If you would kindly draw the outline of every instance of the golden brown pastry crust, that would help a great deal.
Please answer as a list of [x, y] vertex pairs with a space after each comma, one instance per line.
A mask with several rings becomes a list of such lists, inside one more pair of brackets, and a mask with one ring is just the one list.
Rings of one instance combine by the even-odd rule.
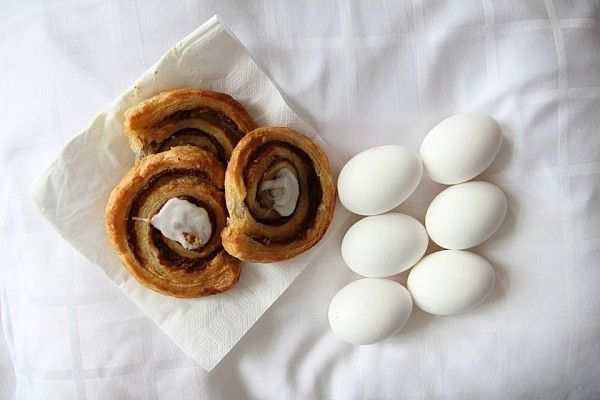
[[194, 145], [212, 153], [225, 165], [233, 148], [243, 135], [256, 128], [256, 123], [243, 106], [229, 95], [214, 91], [200, 89], [182, 88], [161, 93], [129, 109], [125, 114], [124, 132], [128, 136], [131, 148], [140, 156], [161, 152], [178, 145], [187, 144]]
[[[222, 292], [227, 290], [237, 283], [240, 273], [240, 262], [223, 249], [219, 234], [226, 223], [227, 214], [223, 190], [224, 168], [210, 153], [191, 146], [180, 146], [167, 151], [152, 155], [138, 161], [115, 188], [111, 194], [106, 210], [105, 219], [106, 232], [122, 263], [141, 284], [163, 294], [179, 297], [198, 297]], [[174, 197], [183, 198], [204, 207], [209, 213], [214, 233], [206, 245], [197, 250], [186, 250], [178, 243], [166, 238], [150, 225], [149, 219], [158, 212], [164, 203]]]
[[[313, 140], [288, 128], [274, 127], [263, 127], [248, 133], [238, 144], [233, 152], [225, 174], [225, 189], [227, 206], [230, 216], [227, 227], [222, 231], [223, 246], [232, 255], [244, 261], [261, 262], [273, 262], [291, 258], [313, 247], [324, 235], [332, 219], [336, 202], [335, 186], [332, 180], [326, 155]], [[266, 178], [270, 179], [282, 166], [293, 170], [299, 181], [300, 195], [294, 213], [288, 217], [282, 217], [262, 204], [257, 196], [261, 181]]]

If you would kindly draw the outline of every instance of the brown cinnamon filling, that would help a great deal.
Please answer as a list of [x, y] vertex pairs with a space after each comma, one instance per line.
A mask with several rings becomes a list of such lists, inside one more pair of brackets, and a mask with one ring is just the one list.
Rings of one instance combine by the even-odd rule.
[[[127, 243], [139, 263], [141, 259], [138, 244], [138, 239], [135, 227], [135, 223], [147, 223], [132, 219], [138, 216], [140, 206], [147, 197], [151, 194], [155, 187], [165, 180], [175, 179], [183, 177], [192, 177], [202, 181], [207, 181], [207, 176], [203, 171], [192, 169], [173, 169], [160, 172], [148, 180], [140, 189], [133, 198], [127, 221]], [[172, 266], [175, 268], [182, 269], [186, 272], [196, 272], [205, 268], [208, 261], [212, 260], [222, 249], [222, 246], [218, 246], [214, 251], [203, 257], [194, 258], [182, 256], [168, 246], [165, 241], [164, 237], [159, 230], [151, 226], [151, 240], [153, 245], [158, 249], [160, 261]], [[213, 211], [205, 204], [197, 199], [190, 196], [179, 196], [180, 199], [186, 200], [206, 210], [212, 225], [216, 227], [216, 219]], [[211, 242], [215, 236], [214, 230], [207, 244]], [[202, 251], [201, 247], [198, 251]]]
[[[173, 265], [185, 270], [187, 272], [194, 272], [204, 268], [207, 261], [215, 257], [217, 253], [221, 251], [222, 247], [220, 246], [207, 256], [199, 258], [191, 258], [180, 255], [165, 243], [165, 238], [159, 230], [152, 226], [152, 240], [153, 244], [159, 251], [159, 257], [161, 261], [167, 264]], [[207, 212], [212, 226], [216, 226], [216, 219], [212, 210], [204, 203], [190, 196], [178, 196], [181, 200], [186, 200], [199, 207], [204, 208]], [[214, 229], [205, 245], [211, 242], [215, 235]], [[200, 247], [197, 251], [201, 251]]]
[[[253, 219], [266, 225], [270, 225], [279, 226], [284, 224], [292, 218], [294, 214], [293, 213], [289, 216], [285, 217], [274, 212], [270, 215], [260, 216], [251, 212]], [[273, 201], [268, 198], [268, 194], [258, 191], [257, 189], [255, 201], [263, 207], [269, 209], [272, 205]], [[246, 186], [254, 179], [258, 178], [251, 168], [245, 168], [244, 173], [244, 182]], [[267, 169], [269, 169], [273, 166], [282, 162], [283, 158], [279, 157], [272, 159]], [[265, 155], [263, 150], [263, 154], [258, 154], [251, 162], [255, 164], [260, 163]], [[262, 175], [256, 183], [259, 187], [262, 180], [266, 178]], [[299, 191], [303, 191], [301, 187]], [[267, 146], [265, 145], [260, 148]]]
[[[322, 190], [320, 182], [315, 170], [314, 164], [310, 157], [302, 150], [288, 143], [281, 141], [272, 141], [259, 146], [251, 155], [244, 171], [244, 183], [248, 188], [249, 184], [259, 184], [263, 177], [253, 176], [251, 166], [263, 162], [269, 150], [274, 147], [283, 148], [299, 157], [308, 167], [308, 172], [305, 185], [300, 185], [300, 197], [303, 192], [308, 192], [308, 210], [303, 220], [300, 228], [286, 237], [277, 239], [261, 236], [252, 236], [253, 240], [266, 244], [285, 244], [304, 239], [307, 231], [314, 226], [318, 209], [321, 203], [322, 197]], [[289, 221], [294, 215], [294, 213], [287, 217], [280, 216], [277, 218], [266, 218], [252, 214], [254, 219], [264, 225], [280, 226]], [[270, 160], [270, 165], [279, 164], [286, 159], [282, 158], [274, 158]], [[257, 192], [257, 197], [252, 200], [259, 203], [264, 202], [259, 192]], [[248, 198], [245, 203], [248, 207]], [[255, 182], [257, 178], [260, 182]]]
[[171, 122], [187, 119], [202, 119], [222, 127], [232, 144], [236, 144], [241, 139], [244, 134], [235, 122], [224, 113], [213, 109], [205, 107], [206, 108], [199, 108], [191, 110], [184, 110], [173, 113], [161, 120], [158, 126]]
[[[166, 139], [159, 143], [153, 141], [143, 149], [141, 154], [143, 157], [148, 155], [166, 151], [173, 147], [181, 145], [191, 145], [212, 153], [221, 163], [226, 164], [228, 157], [225, 153], [222, 143], [210, 133], [194, 128], [185, 128], [177, 131], [172, 134]], [[158, 128], [166, 124], [182, 120], [191, 119], [201, 119], [219, 127], [224, 133], [231, 146], [234, 147], [244, 134], [236, 123], [224, 113], [207, 107], [203, 107], [190, 110], [183, 110], [175, 112], [167, 116], [157, 123]]]
[[215, 156], [221, 163], [225, 164], [227, 160], [223, 147], [215, 137], [208, 133], [196, 128], [186, 128], [177, 131], [168, 138], [159, 144], [153, 143], [153, 147], [151, 144], [151, 153], [157, 153], [169, 150], [173, 147], [183, 145], [191, 145], [209, 152]]
[[[260, 186], [262, 181], [264, 181], [276, 179], [277, 175], [281, 169], [286, 168], [293, 172], [296, 177], [298, 176], [298, 172], [295, 167], [294, 164], [281, 157], [274, 157], [267, 168], [267, 172], [263, 175], [262, 180], [257, 184]], [[272, 192], [269, 190], [262, 191], [257, 189], [256, 196], [258, 204], [263, 208], [268, 210], [273, 208], [274, 203], [275, 203]], [[286, 219], [276, 212], [272, 212], [262, 217], [276, 223], [278, 222], [273, 220], [285, 221], [289, 219], [290, 215]]]

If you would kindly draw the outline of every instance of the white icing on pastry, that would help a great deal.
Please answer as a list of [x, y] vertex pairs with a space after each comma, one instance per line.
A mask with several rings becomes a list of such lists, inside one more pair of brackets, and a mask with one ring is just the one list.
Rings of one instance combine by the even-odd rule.
[[297, 178], [293, 172], [287, 168], [283, 168], [278, 171], [275, 179], [262, 181], [259, 189], [261, 192], [268, 191], [268, 196], [273, 202], [272, 208], [282, 216], [287, 217], [293, 213], [297, 204], [299, 196], [299, 186]]
[[185, 249], [190, 250], [196, 249], [205, 245], [211, 237], [212, 231], [212, 225], [207, 211], [203, 208], [197, 206], [189, 201], [177, 198], [172, 198], [166, 202], [157, 214], [153, 216], [150, 222], [156, 228], [167, 238], [179, 242]]

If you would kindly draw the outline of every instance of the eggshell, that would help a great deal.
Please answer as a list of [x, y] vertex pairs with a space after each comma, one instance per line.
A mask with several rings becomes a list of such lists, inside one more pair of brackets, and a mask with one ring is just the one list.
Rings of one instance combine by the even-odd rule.
[[355, 273], [368, 277], [385, 277], [397, 274], [413, 266], [425, 253], [428, 243], [428, 235], [422, 224], [413, 217], [399, 213], [389, 213], [381, 215], [366, 217], [354, 224], [346, 233], [342, 242], [341, 252], [346, 263]]
[[409, 197], [417, 187], [422, 176], [423, 167], [420, 158], [416, 152], [401, 146], [389, 145], [369, 149], [358, 154], [348, 161], [340, 172], [338, 180], [338, 192], [341, 203], [350, 211], [362, 215], [377, 215], [391, 210], [396, 207]]
[[482, 114], [459, 114], [443, 120], [430, 131], [424, 139], [420, 151], [426, 174], [434, 181], [444, 184], [455, 184], [467, 181], [475, 177], [481, 173], [490, 165], [497, 155], [502, 143], [502, 131], [500, 126], [492, 117]]
[[376, 278], [366, 278], [352, 282], [340, 290], [333, 298], [330, 304], [328, 315], [330, 325], [334, 333], [341, 339], [349, 343], [359, 345], [371, 344], [385, 339], [403, 327], [407, 321], [412, 310], [412, 300], [408, 291], [400, 284], [391, 280]]
[[483, 242], [493, 235], [503, 222], [507, 211], [507, 199], [501, 189], [491, 183], [480, 181], [473, 181], [449, 187], [436, 196], [430, 204], [425, 217], [425, 224], [428, 234], [435, 243], [444, 248], [457, 250], [470, 248]]
[[411, 269], [407, 283], [408, 288], [416, 305], [423, 310], [429, 313], [439, 315], [452, 315], [464, 312], [473, 308], [482, 303], [492, 290], [494, 286], [495, 278], [494, 270], [490, 263], [483, 258], [469, 251], [444, 250], [427, 255]]

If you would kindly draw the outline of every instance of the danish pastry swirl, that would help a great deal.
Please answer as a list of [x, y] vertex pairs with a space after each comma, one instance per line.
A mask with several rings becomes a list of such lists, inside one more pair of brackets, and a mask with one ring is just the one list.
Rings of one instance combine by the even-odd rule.
[[212, 153], [222, 164], [226, 164], [236, 143], [249, 131], [256, 128], [256, 124], [243, 106], [227, 94], [208, 90], [184, 88], [161, 93], [128, 110], [125, 116], [125, 133], [129, 136], [131, 148], [141, 157], [161, 152], [180, 145], [191, 145]]
[[[223, 249], [219, 232], [226, 226], [227, 214], [223, 190], [224, 168], [210, 153], [190, 146], [179, 146], [168, 151], [146, 157], [138, 162], [114, 190], [109, 200], [106, 212], [106, 228], [108, 235], [122, 262], [136, 279], [145, 286], [164, 294], [180, 297], [197, 297], [226, 291], [238, 281], [240, 272], [240, 262]], [[192, 250], [185, 249], [179, 242], [167, 238], [149, 222], [158, 213], [166, 202], [173, 198], [183, 199], [207, 210], [213, 232], [209, 240], [200, 247]]]
[[[236, 146], [227, 169], [225, 179], [225, 186], [227, 206], [230, 216], [229, 224], [222, 233], [223, 245], [229, 253], [244, 261], [271, 262], [291, 258], [314, 246], [324, 235], [331, 221], [335, 206], [335, 187], [332, 181], [326, 156], [314, 141], [305, 136], [287, 128], [266, 127], [257, 129], [247, 134]], [[284, 168], [292, 172], [298, 182], [299, 193], [295, 209], [290, 216], [282, 216], [274, 209], [272, 196], [261, 190], [261, 182], [275, 179], [280, 171]]]

